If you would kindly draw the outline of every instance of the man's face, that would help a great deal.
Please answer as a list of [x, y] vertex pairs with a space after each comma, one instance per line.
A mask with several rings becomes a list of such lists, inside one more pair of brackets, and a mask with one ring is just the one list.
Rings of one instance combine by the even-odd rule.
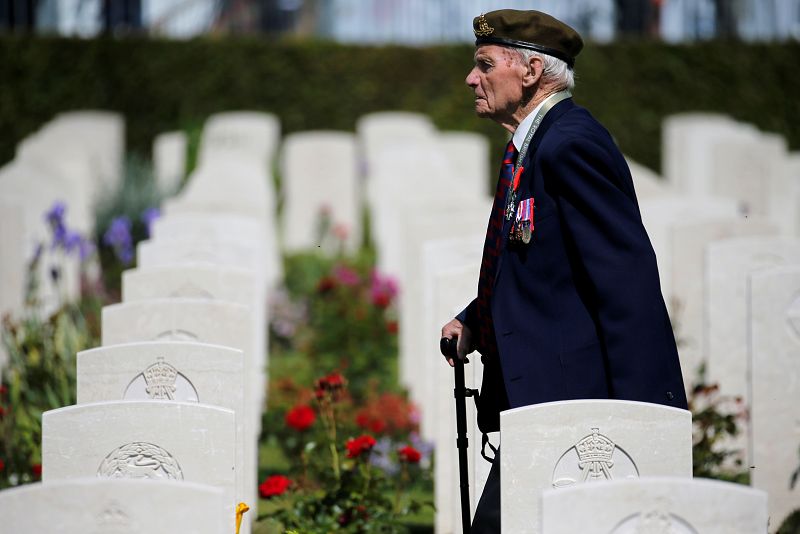
[[523, 97], [523, 77], [528, 70], [522, 63], [517, 53], [509, 48], [497, 45], [481, 45], [476, 50], [474, 55], [475, 65], [466, 78], [466, 84], [473, 89], [475, 96], [475, 113], [482, 118], [489, 118], [501, 123], [520, 107]]

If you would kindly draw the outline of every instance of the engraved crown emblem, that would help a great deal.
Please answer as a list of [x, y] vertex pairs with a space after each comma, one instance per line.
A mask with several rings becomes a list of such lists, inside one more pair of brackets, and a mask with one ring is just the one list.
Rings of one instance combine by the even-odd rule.
[[494, 31], [494, 28], [490, 27], [487, 22], [484, 14], [481, 14], [478, 19], [478, 24], [474, 31], [475, 35], [479, 37], [491, 35]]
[[164, 399], [169, 400], [174, 400], [178, 371], [171, 365], [165, 362], [163, 357], [158, 357], [156, 362], [147, 368], [143, 374], [147, 385], [146, 391], [150, 398], [160, 400]]
[[615, 445], [611, 440], [599, 433], [599, 428], [592, 428], [592, 434], [584, 438], [575, 446], [578, 454], [580, 463], [585, 464], [595, 462], [611, 463]]

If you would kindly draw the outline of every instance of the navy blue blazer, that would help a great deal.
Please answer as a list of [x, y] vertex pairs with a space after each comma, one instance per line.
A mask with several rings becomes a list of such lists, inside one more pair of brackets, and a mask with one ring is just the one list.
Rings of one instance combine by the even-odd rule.
[[[607, 130], [586, 111], [567, 98], [552, 108], [539, 127], [523, 160], [523, 169], [516, 201], [534, 198], [534, 229], [529, 245], [507, 240], [510, 223], [506, 223], [503, 246], [490, 305], [506, 394], [511, 408], [537, 403], [573, 399], [621, 399], [657, 403], [685, 409], [687, 404], [676, 345], [661, 290], [654, 251], [643, 226], [629, 168]], [[477, 334], [474, 300], [457, 318]], [[485, 384], [481, 395], [491, 394], [492, 384]]]

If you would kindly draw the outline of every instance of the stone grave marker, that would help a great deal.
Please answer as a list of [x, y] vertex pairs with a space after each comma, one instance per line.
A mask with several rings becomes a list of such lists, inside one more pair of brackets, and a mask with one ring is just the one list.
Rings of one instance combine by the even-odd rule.
[[273, 114], [254, 111], [230, 111], [213, 114], [209, 117], [204, 125], [198, 157], [198, 161], [204, 163], [219, 157], [232, 157], [249, 161], [253, 163], [263, 170], [267, 170], [273, 159], [280, 136], [280, 124], [278, 118]]
[[687, 224], [691, 221], [701, 222], [701, 221], [725, 218], [736, 218], [740, 216], [736, 202], [730, 199], [723, 199], [710, 197], [698, 198], [692, 198], [685, 196], [671, 195], [640, 201], [640, 210], [643, 223], [656, 254], [659, 271], [662, 293], [670, 313], [674, 313], [672, 283], [673, 279], [672, 270], [673, 263], [672, 244], [670, 228], [677, 223]]
[[413, 142], [418, 143], [434, 137], [437, 133], [434, 124], [427, 115], [419, 113], [396, 111], [385, 111], [367, 114], [358, 119], [356, 126], [356, 131], [364, 155], [366, 167], [366, 175], [371, 176], [375, 167], [379, 162], [380, 151], [386, 146], [401, 143]]
[[5, 533], [86, 534], [220, 534], [233, 531], [233, 522], [227, 511], [223, 490], [207, 485], [163, 480], [105, 479], [94, 477], [29, 484], [0, 491], [0, 513]]
[[282, 185], [284, 202], [282, 226], [283, 248], [287, 251], [315, 249], [322, 244], [320, 232], [322, 228], [323, 218], [327, 218], [331, 231], [343, 235], [347, 251], [355, 251], [361, 242], [361, 190], [357, 165], [356, 140], [354, 135], [346, 132], [326, 131], [308, 131], [288, 135], [283, 144], [281, 161], [282, 169]]
[[593, 484], [584, 484], [562, 489], [551, 489], [544, 492], [542, 500], [542, 532], [549, 534], [630, 534], [647, 533], [694, 534], [743, 534], [767, 533], [767, 493], [741, 485], [714, 480], [665, 477], [653, 477], [633, 480], [618, 480]]
[[752, 485], [769, 493], [770, 530], [778, 528], [790, 513], [800, 508], [800, 480], [792, 490], [789, 483], [790, 474], [800, 465], [798, 450], [800, 443], [800, 343], [800, 264], [757, 271], [750, 275], [748, 291], [749, 350], [750, 354], [748, 373], [752, 380], [750, 406], [749, 461]]
[[154, 176], [160, 192], [170, 195], [176, 193], [179, 189], [186, 172], [186, 159], [188, 143], [188, 139], [185, 133], [180, 130], [158, 134], [153, 142], [153, 158]]
[[[472, 267], [478, 275], [485, 235], [478, 230], [468, 236], [453, 238], [431, 239], [415, 244], [412, 254], [417, 258], [417, 271], [410, 274], [411, 280], [419, 279], [416, 284], [405, 284], [406, 290], [401, 304], [406, 305], [411, 302], [402, 318], [401, 340], [405, 340], [406, 356], [416, 362], [411, 367], [411, 383], [417, 386], [421, 411], [421, 434], [427, 439], [432, 439], [440, 422], [435, 410], [431, 409], [437, 396], [437, 389], [441, 387], [438, 373], [441, 369], [442, 360], [430, 357], [431, 351], [438, 350], [440, 328], [456, 314], [438, 324], [439, 317], [435, 317], [436, 280], [439, 273]], [[471, 291], [460, 294], [449, 304], [450, 308], [461, 305], [459, 312], [475, 297], [478, 278], [477, 274], [471, 285]]]
[[490, 169], [489, 140], [483, 135], [472, 132], [460, 131], [444, 131], [439, 134], [438, 143], [454, 173], [459, 178], [460, 186], [468, 195], [478, 198], [494, 194], [494, 184], [490, 184], [490, 179], [495, 177]]
[[[432, 438], [437, 452], [434, 474], [434, 498], [437, 511], [435, 518], [435, 528], [437, 532], [461, 533], [461, 515], [458, 460], [456, 441], [455, 400], [453, 396], [454, 372], [444, 359], [438, 348], [441, 327], [463, 309], [474, 296], [479, 264], [474, 263], [437, 272], [432, 278], [433, 312], [425, 330], [425, 357], [433, 363], [429, 367], [436, 384], [429, 406], [422, 406], [423, 412], [433, 409], [437, 423]], [[481, 435], [476, 426], [476, 413], [473, 400], [469, 397], [466, 401], [469, 448], [468, 453], [471, 511], [473, 515], [491, 465], [480, 456]], [[483, 367], [478, 353], [474, 353], [469, 357], [470, 363], [465, 366], [465, 383], [467, 388], [480, 388]], [[499, 433], [492, 433], [492, 443], [499, 444]]]
[[209, 485], [224, 490], [225, 515], [234, 518], [236, 501], [235, 465], [236, 433], [235, 413], [231, 410], [195, 403], [151, 401], [116, 401], [70, 406], [45, 412], [42, 417], [42, 449], [43, 481], [46, 485], [53, 481], [92, 477], [112, 479], [176, 480]]
[[633, 180], [637, 198], [640, 201], [663, 197], [672, 195], [672, 190], [669, 183], [655, 172], [626, 156], [626, 161], [629, 167]]
[[696, 382], [699, 365], [705, 361], [703, 323], [704, 300], [706, 293], [704, 282], [706, 247], [714, 241], [737, 237], [777, 235], [779, 229], [765, 220], [752, 217], [738, 217], [703, 220], [689, 219], [683, 222], [677, 220], [668, 229], [670, 242], [671, 260], [672, 315], [672, 324], [676, 334], [684, 380], [687, 390]]
[[501, 531], [516, 534], [541, 532], [541, 493], [546, 489], [571, 487], [579, 484], [654, 476], [674, 476], [691, 478], [692, 474], [692, 424], [690, 411], [648, 403], [614, 400], [574, 400], [533, 405], [501, 412]]
[[246, 447], [250, 456], [245, 456], [245, 447], [256, 430], [246, 427], [252, 423], [244, 417], [244, 356], [242, 351], [222, 346], [199, 343], [170, 341], [166, 342], [143, 342], [112, 345], [79, 352], [77, 356], [77, 404], [122, 400], [157, 400], [201, 403], [231, 409], [237, 414], [236, 427], [237, 500], [248, 502], [252, 499], [252, 490], [247, 495], [244, 489], [257, 487], [255, 475], [258, 466], [249, 464], [254, 456], [253, 445]]

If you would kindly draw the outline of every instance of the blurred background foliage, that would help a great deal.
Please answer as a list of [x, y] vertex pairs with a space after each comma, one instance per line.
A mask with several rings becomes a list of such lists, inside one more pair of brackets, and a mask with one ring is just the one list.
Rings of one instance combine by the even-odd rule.
[[[208, 115], [222, 110], [247, 109], [273, 112], [280, 118], [284, 133], [314, 129], [354, 130], [358, 117], [377, 110], [406, 110], [429, 114], [439, 128], [481, 132], [491, 139], [495, 154], [501, 153], [505, 135], [494, 123], [477, 119], [472, 110], [472, 96], [463, 81], [472, 64], [472, 45], [416, 47], [392, 46], [367, 47], [316, 41], [283, 40], [276, 43], [255, 37], [199, 38], [183, 42], [130, 37], [86, 40], [5, 35], [0, 38], [0, 148], [0, 163], [11, 160], [16, 144], [56, 114], [69, 109], [98, 108], [122, 112], [127, 122], [128, 149], [146, 158], [155, 134], [180, 128], [196, 135]], [[795, 74], [800, 43], [750, 44], [733, 41], [719, 41], [682, 45], [623, 40], [607, 45], [589, 45], [578, 59], [575, 98], [605, 124], [627, 155], [655, 170], [660, 170], [661, 121], [670, 114], [699, 110], [724, 113], [786, 137], [792, 150], [800, 148], [800, 77]]]

